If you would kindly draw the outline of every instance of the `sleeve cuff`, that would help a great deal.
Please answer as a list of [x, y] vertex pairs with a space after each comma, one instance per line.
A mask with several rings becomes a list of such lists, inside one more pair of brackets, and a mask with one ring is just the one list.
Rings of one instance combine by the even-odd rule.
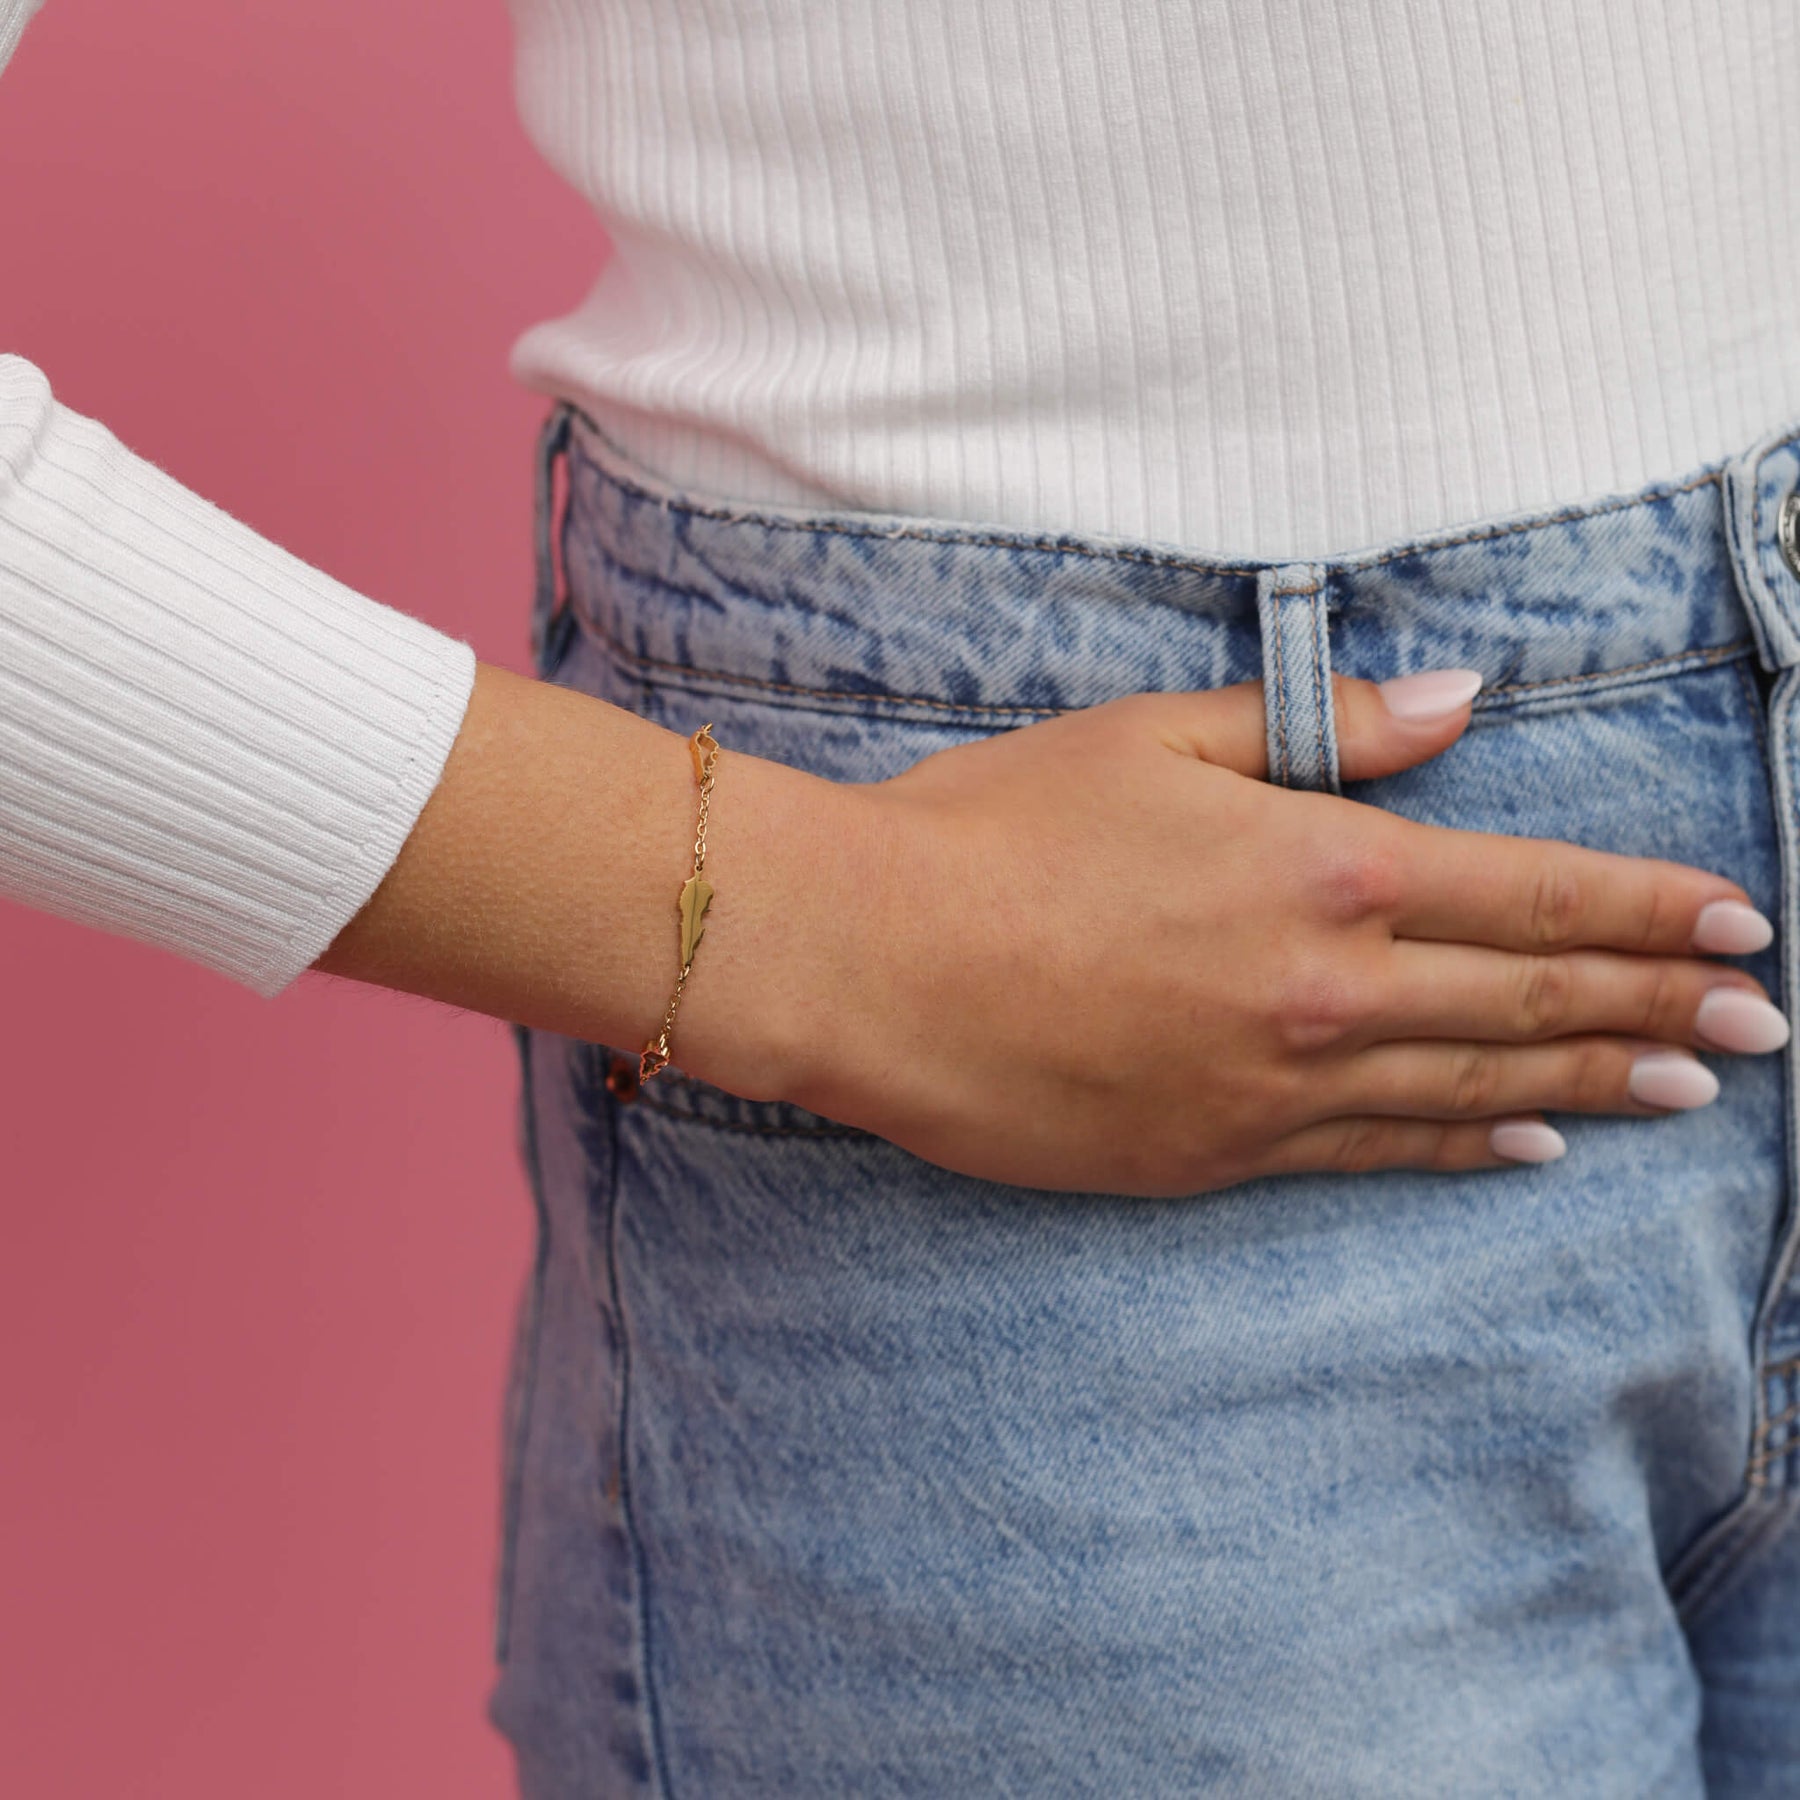
[[273, 998], [309, 966], [377, 889], [437, 783], [466, 711], [477, 667], [473, 647], [324, 575], [126, 449], [105, 426], [59, 405], [41, 371], [20, 356], [0, 356], [0, 890], [32, 906], [170, 950]]

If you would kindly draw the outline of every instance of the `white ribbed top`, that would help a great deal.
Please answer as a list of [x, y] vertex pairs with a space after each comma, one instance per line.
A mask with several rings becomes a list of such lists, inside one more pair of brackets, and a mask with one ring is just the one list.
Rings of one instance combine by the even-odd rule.
[[540, 150], [595, 206], [617, 249], [581, 307], [520, 337], [512, 368], [528, 387], [578, 400], [632, 452], [668, 477], [729, 496], [1117, 533], [1272, 560], [1356, 548], [1499, 512], [1629, 490], [1736, 449], [1766, 425], [1800, 413], [1800, 245], [1787, 196], [1800, 148], [1800, 7], [1787, 0], [608, 0], [514, 0], [519, 110]]
[[[617, 248], [582, 306], [519, 337], [511, 366], [526, 387], [581, 404], [652, 469], [715, 495], [1149, 537], [1253, 558], [1311, 557], [1524, 507], [1625, 491], [1726, 454], [1800, 409], [1800, 242], [1787, 223], [1786, 174], [1800, 159], [1800, 9], [1787, 0], [513, 0], [520, 117], [545, 156], [591, 201]], [[272, 996], [304, 970], [376, 888], [440, 775], [474, 681], [473, 649], [308, 567], [59, 404], [32, 363], [0, 354], [0, 894], [176, 951]], [[0, 0], [1, 64], [39, 0]]]

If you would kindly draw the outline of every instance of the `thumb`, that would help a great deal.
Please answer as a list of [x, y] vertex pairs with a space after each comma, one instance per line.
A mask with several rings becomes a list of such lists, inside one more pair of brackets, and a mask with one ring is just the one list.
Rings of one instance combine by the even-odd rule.
[[[1462, 734], [1470, 719], [1470, 703], [1484, 679], [1477, 670], [1449, 667], [1400, 676], [1381, 683], [1336, 674], [1332, 677], [1340, 778], [1344, 780], [1368, 779], [1392, 773], [1441, 753]], [[1164, 741], [1203, 760], [1253, 778], [1268, 779], [1266, 708], [1260, 679], [1192, 694], [1198, 706], [1178, 723], [1170, 720]]]
[[1470, 706], [1484, 679], [1479, 671], [1462, 667], [1417, 672], [1378, 683], [1357, 678], [1333, 678], [1340, 773], [1345, 780], [1374, 778], [1410, 767], [1442, 752], [1461, 735], [1471, 719]]

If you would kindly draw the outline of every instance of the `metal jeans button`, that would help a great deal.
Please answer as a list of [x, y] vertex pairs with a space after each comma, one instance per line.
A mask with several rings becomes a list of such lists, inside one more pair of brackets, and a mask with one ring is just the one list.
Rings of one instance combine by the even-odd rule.
[[1778, 516], [1778, 542], [1783, 559], [1793, 574], [1800, 579], [1800, 489], [1790, 492], [1783, 500]]

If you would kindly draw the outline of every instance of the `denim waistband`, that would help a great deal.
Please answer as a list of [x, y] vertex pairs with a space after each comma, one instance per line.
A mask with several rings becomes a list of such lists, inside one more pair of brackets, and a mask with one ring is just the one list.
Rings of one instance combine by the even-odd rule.
[[[1127, 690], [1209, 688], [1263, 675], [1273, 603], [1299, 599], [1316, 668], [1372, 679], [1454, 664], [1484, 673], [1478, 709], [1509, 706], [1574, 685], [1598, 688], [1755, 651], [1769, 671], [1800, 661], [1800, 582], [1779, 549], [1784, 510], [1800, 476], [1800, 419], [1767, 434], [1742, 453], [1637, 492], [1470, 523], [1387, 545], [1287, 563], [1224, 557], [1161, 543], [859, 512], [742, 504], [682, 492], [638, 466], [578, 407], [559, 401], [544, 430], [539, 478], [566, 441], [569, 490], [561, 544], [568, 608], [540, 592], [533, 639], [573, 623], [650, 677], [667, 670], [695, 690], [743, 691], [816, 708], [1001, 724], [1100, 702]], [[548, 535], [550, 508], [539, 504], [540, 535]], [[552, 565], [540, 543], [541, 587]]]

